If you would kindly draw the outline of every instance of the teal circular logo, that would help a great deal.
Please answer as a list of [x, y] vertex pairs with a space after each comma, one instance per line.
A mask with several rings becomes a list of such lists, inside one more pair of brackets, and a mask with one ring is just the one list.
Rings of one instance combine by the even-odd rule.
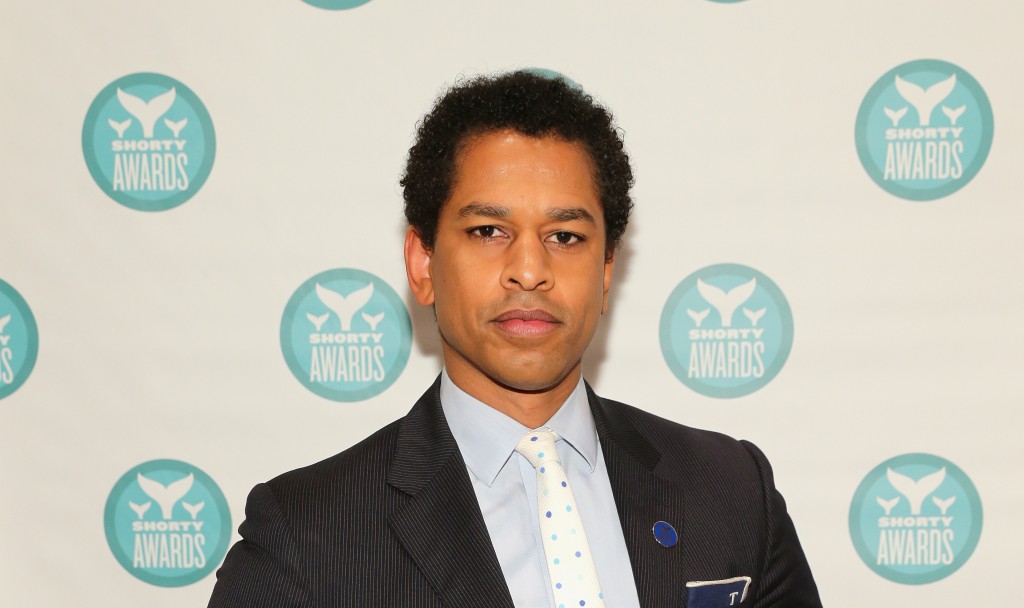
[[994, 121], [990, 103], [980, 84], [968, 73], [956, 65], [941, 60], [918, 60], [903, 64], [889, 71], [874, 84], [861, 104], [856, 121], [856, 146], [861, 162], [868, 174], [878, 185], [891, 194], [914, 201], [934, 200], [956, 192], [967, 184], [979, 171], [987, 158], [993, 138]]
[[83, 127], [82, 141], [85, 160], [93, 179], [108, 196], [124, 206], [141, 211], [163, 211], [179, 206], [191, 198], [202, 186], [211, 172], [216, 150], [215, 135], [211, 119], [204, 105], [190, 89], [173, 78], [153, 73], [137, 73], [120, 78], [103, 89], [90, 106]]
[[523, 71], [545, 78], [562, 81], [572, 88], [578, 91], [585, 92], [582, 86], [578, 83], [564, 74], [560, 72], [546, 68], [534, 67], [527, 68], [524, 68]]
[[211, 478], [198, 468], [178, 460], [153, 460], [132, 468], [119, 479], [108, 497], [104, 513], [105, 532], [109, 547], [120, 564], [131, 574], [144, 582], [163, 587], [179, 587], [197, 582], [217, 568], [226, 553], [231, 537], [231, 517], [224, 495]]
[[898, 456], [884, 462], [871, 471], [857, 488], [851, 506], [849, 518], [850, 533], [857, 552], [866, 565], [884, 578], [903, 584], [926, 584], [945, 578], [960, 568], [970, 557], [979, 541], [982, 525], [982, 506], [977, 490], [965, 473], [948, 460], [929, 454], [914, 453]]
[[791, 350], [794, 329], [791, 310], [780, 289], [767, 276], [750, 267], [734, 264], [718, 264], [701, 269], [684, 279], [671, 293], [662, 311], [660, 323], [660, 342], [663, 355], [670, 369], [681, 382], [698, 393], [717, 398], [733, 398], [750, 394], [770, 382], [781, 370]]
[[361, 270], [344, 268], [325, 271], [304, 282], [291, 297], [285, 309], [281, 324], [280, 338], [285, 360], [295, 377], [312, 392], [328, 399], [346, 402], [364, 400], [383, 392], [402, 374], [409, 357], [412, 339], [412, 328], [408, 311], [398, 294], [384, 281], [372, 274]]
[[310, 5], [320, 8], [330, 10], [345, 10], [355, 8], [364, 5], [372, 0], [302, 0]]
[[38, 330], [35, 319], [28, 305], [18, 292], [9, 284], [0, 279], [0, 400], [16, 391], [26, 380], [33, 370], [37, 358], [39, 341]]

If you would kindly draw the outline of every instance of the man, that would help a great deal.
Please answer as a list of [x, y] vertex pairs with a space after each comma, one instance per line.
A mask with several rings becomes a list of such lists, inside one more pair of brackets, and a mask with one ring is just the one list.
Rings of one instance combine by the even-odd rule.
[[715, 606], [790, 607], [820, 606], [815, 585], [765, 457], [753, 445], [682, 426], [595, 395], [581, 378], [581, 359], [607, 306], [617, 248], [631, 209], [632, 171], [608, 112], [562, 81], [519, 72], [465, 82], [444, 95], [422, 122], [402, 181], [409, 224], [404, 248], [409, 285], [418, 302], [434, 309], [443, 350], [444, 372], [405, 417], [332, 458], [257, 486], [250, 495], [241, 537], [225, 559], [209, 606], [555, 607], [577, 606], [710, 608]]

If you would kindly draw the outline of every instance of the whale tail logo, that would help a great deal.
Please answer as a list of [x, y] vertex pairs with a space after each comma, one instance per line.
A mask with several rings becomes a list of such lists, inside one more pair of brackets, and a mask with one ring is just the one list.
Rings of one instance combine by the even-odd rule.
[[962, 105], [957, 108], [950, 108], [944, 105], [941, 109], [944, 115], [949, 119], [952, 126], [956, 125], [959, 118], [962, 116], [966, 109], [966, 105]]
[[370, 315], [364, 312], [365, 313], [361, 313], [361, 317], [370, 325], [371, 331], [375, 332], [377, 327], [382, 320], [384, 316], [384, 311], [376, 315]]
[[940, 509], [943, 516], [945, 516], [947, 511], [952, 505], [956, 499], [955, 495], [945, 499], [940, 499], [937, 497], [932, 496], [932, 502]]
[[934, 473], [926, 475], [915, 481], [911, 477], [895, 472], [890, 466], [887, 470], [887, 478], [890, 484], [901, 494], [907, 498], [911, 511], [911, 515], [920, 515], [922, 502], [944, 482], [947, 468], [943, 467]]
[[756, 287], [756, 278], [752, 278], [749, 282], [740, 285], [727, 292], [713, 285], [706, 283], [700, 279], [696, 280], [699, 294], [718, 311], [723, 327], [731, 327], [732, 316], [736, 309], [752, 296]]
[[894, 110], [887, 107], [883, 108], [884, 112], [888, 118], [892, 121], [893, 127], [897, 127], [899, 123], [908, 111], [908, 107], [904, 105], [904, 107], [898, 110]]
[[745, 317], [747, 317], [750, 321], [753, 327], [756, 327], [759, 321], [764, 315], [766, 311], [766, 308], [760, 308], [759, 310], [753, 311], [744, 307], [742, 311]]
[[189, 119], [185, 118], [177, 122], [174, 122], [170, 120], [165, 118], [163, 122], [167, 128], [171, 130], [175, 139], [179, 138], [180, 133], [183, 128], [187, 125], [188, 120]]
[[125, 130], [131, 125], [132, 121], [130, 118], [122, 122], [117, 122], [112, 119], [108, 119], [108, 125], [117, 132], [118, 138], [123, 138]]
[[687, 313], [689, 317], [693, 320], [697, 328], [699, 328], [704, 319], [707, 317], [710, 312], [710, 309], [705, 309], [701, 311], [695, 311], [691, 309], [687, 309]]
[[117, 97], [123, 108], [139, 121], [143, 129], [144, 138], [152, 138], [154, 125], [158, 119], [170, 109], [176, 98], [176, 91], [173, 87], [166, 92], [154, 97], [147, 102], [118, 88]]
[[185, 501], [182, 501], [182, 505], [191, 516], [192, 520], [196, 519], [199, 512], [203, 509], [205, 505], [205, 501], [201, 501], [194, 505], [189, 503]]
[[356, 290], [345, 296], [324, 287], [318, 283], [314, 286], [318, 297], [323, 304], [338, 316], [342, 331], [351, 331], [352, 316], [368, 303], [374, 292], [374, 286], [371, 281], [367, 286]]
[[152, 502], [148, 501], [140, 505], [133, 502], [129, 500], [129, 506], [136, 514], [139, 520], [143, 519], [144, 515], [148, 510], [151, 506]]
[[909, 103], [914, 106], [918, 114], [920, 127], [929, 126], [932, 113], [935, 107], [951, 94], [956, 84], [956, 74], [954, 73], [947, 79], [934, 84], [926, 89], [914, 83], [904, 80], [899, 76], [895, 76], [895, 86], [899, 94]]
[[149, 479], [138, 473], [137, 480], [141, 489], [160, 506], [163, 520], [172, 519], [173, 506], [188, 493], [194, 483], [194, 474], [190, 473], [185, 477], [171, 483], [166, 486], [157, 481]]
[[4, 329], [11, 319], [11, 314], [0, 317], [0, 333], [3, 333]]
[[329, 316], [328, 312], [319, 316], [314, 315], [311, 313], [307, 313], [307, 319], [316, 327], [316, 331], [320, 331], [324, 323], [328, 320]]
[[887, 517], [890, 515], [891, 511], [899, 501], [901, 499], [897, 496], [890, 500], [885, 500], [879, 496], [876, 499], [877, 504], [883, 508]]

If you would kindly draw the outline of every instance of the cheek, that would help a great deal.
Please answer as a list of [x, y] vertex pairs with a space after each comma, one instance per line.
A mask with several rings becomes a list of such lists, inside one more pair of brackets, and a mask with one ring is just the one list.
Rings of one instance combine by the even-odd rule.
[[463, 319], [472, 317], [474, 308], [474, 292], [471, 287], [471, 281], [466, 281], [466, 277], [457, 273], [442, 275], [435, 283], [435, 308], [440, 322], [441, 317], [457, 324], [457, 319]]
[[574, 292], [580, 294], [580, 298], [585, 299], [588, 306], [593, 306], [596, 301], [598, 307], [603, 301], [605, 294], [603, 265], [601, 268], [592, 268], [588, 269], [584, 272], [578, 272], [573, 275], [572, 288]]

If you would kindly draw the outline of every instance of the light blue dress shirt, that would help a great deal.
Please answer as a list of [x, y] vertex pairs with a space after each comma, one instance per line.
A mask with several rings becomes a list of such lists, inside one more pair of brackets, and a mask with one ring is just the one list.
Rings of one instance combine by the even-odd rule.
[[[515, 452], [516, 444], [530, 429], [465, 393], [443, 371], [440, 390], [443, 412], [464, 459], [503, 574], [517, 608], [555, 608], [538, 520], [535, 470], [526, 458]], [[582, 378], [572, 394], [545, 425], [559, 435], [557, 449], [574, 494], [588, 539], [607, 608], [640, 608], [628, 554], [584, 384]]]

